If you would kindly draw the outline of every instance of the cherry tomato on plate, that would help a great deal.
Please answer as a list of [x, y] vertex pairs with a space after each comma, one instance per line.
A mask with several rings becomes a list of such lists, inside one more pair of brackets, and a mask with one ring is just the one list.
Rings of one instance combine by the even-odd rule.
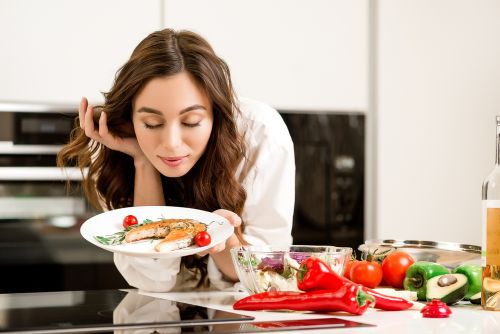
[[127, 215], [123, 220], [123, 227], [126, 229], [130, 227], [131, 226], [138, 224], [138, 221], [136, 217], [132, 215]]
[[414, 263], [414, 259], [407, 253], [402, 251], [397, 251], [391, 253], [385, 257], [382, 263], [382, 269], [384, 281], [389, 285], [395, 288], [403, 289], [403, 284], [408, 268]]
[[382, 280], [383, 274], [381, 265], [376, 261], [372, 261], [364, 260], [362, 261], [358, 261], [353, 264], [350, 271], [350, 277], [353, 282], [360, 284], [369, 288], [374, 288], [378, 286]]
[[194, 241], [197, 246], [202, 247], [209, 245], [211, 242], [211, 237], [209, 233], [205, 231], [199, 231], [195, 236]]

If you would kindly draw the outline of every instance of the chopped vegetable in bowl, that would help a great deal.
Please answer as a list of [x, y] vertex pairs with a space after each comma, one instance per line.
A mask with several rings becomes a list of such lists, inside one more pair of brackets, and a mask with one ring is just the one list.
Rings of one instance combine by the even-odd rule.
[[260, 246], [244, 246], [231, 249], [232, 260], [240, 281], [248, 292], [253, 293], [258, 293], [266, 291], [298, 291], [296, 277], [296, 273], [302, 261], [312, 256], [318, 257], [325, 261], [337, 273], [342, 274], [344, 265], [350, 257], [353, 249], [346, 247], [322, 246], [303, 246], [293, 245], [286, 247]]

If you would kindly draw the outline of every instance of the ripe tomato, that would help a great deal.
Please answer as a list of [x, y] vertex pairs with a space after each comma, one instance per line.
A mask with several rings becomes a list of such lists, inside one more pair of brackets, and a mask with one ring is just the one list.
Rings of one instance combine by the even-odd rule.
[[358, 261], [353, 264], [350, 271], [350, 277], [353, 282], [360, 284], [369, 288], [373, 288], [377, 287], [380, 283], [383, 277], [382, 270], [380, 263], [374, 261], [370, 261], [365, 260], [361, 261]]
[[138, 221], [136, 217], [132, 215], [127, 215], [123, 220], [123, 227], [126, 229], [131, 226], [138, 224]]
[[350, 271], [352, 267], [352, 265], [358, 260], [352, 259], [345, 264], [344, 272], [343, 276], [347, 278], [347, 279], [351, 279], [350, 276]]
[[409, 267], [414, 263], [414, 259], [408, 254], [402, 251], [396, 251], [386, 256], [382, 263], [382, 268], [384, 280], [387, 284], [395, 288], [403, 288], [403, 284], [406, 273]]
[[201, 247], [209, 245], [211, 242], [211, 237], [209, 233], [205, 231], [199, 231], [195, 236], [194, 241], [197, 246]]

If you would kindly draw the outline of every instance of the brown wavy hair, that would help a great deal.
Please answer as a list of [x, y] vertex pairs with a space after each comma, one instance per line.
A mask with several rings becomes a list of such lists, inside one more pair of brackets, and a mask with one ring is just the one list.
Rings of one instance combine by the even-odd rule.
[[[236, 118], [239, 111], [227, 64], [217, 56], [208, 42], [199, 35], [189, 31], [175, 31], [170, 28], [152, 33], [139, 43], [128, 60], [117, 72], [114, 83], [110, 91], [104, 94], [104, 104], [95, 108], [107, 113], [109, 131], [114, 135], [124, 137], [135, 136], [132, 125], [132, 107], [134, 99], [148, 82], [155, 78], [174, 75], [184, 71], [189, 73], [204, 90], [212, 103], [214, 119], [212, 130], [206, 150], [200, 159], [186, 175], [178, 178], [161, 177], [166, 205], [181, 206], [210, 211], [223, 208], [241, 215], [246, 197], [246, 192], [234, 173], [245, 155], [245, 143], [237, 128]], [[134, 181], [135, 170], [132, 157], [124, 153], [112, 150], [103, 145], [88, 138], [80, 127], [76, 118], [75, 127], [70, 136], [69, 143], [62, 148], [57, 157], [58, 167], [76, 166], [83, 170], [88, 167], [88, 172], [83, 181], [83, 188], [90, 203], [99, 210], [121, 208], [133, 205]], [[235, 231], [242, 242], [242, 226]]]

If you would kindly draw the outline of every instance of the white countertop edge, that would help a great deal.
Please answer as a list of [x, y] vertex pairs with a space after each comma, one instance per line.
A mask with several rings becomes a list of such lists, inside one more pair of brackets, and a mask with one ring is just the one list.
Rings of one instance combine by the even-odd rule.
[[[140, 290], [139, 293], [145, 295], [158, 298], [193, 304], [229, 312], [237, 313], [254, 317], [256, 321], [272, 321], [295, 320], [316, 319], [332, 317], [348, 320], [372, 324], [372, 322], [364, 321], [362, 316], [351, 315], [344, 313], [340, 316], [337, 314], [311, 313], [289, 312], [257, 311], [250, 311], [234, 310], [232, 304], [236, 301], [248, 295], [246, 292], [226, 291], [214, 291], [192, 292], [175, 292], [161, 293], [149, 292]], [[369, 308], [368, 313], [377, 311]], [[416, 311], [406, 311], [409, 312], [418, 312]], [[228, 303], [229, 299], [232, 302]]]
[[[262, 311], [258, 312], [233, 310], [232, 303], [237, 300], [244, 297], [247, 293], [232, 291], [175, 292], [159, 293], [140, 291], [140, 293], [149, 296], [208, 307], [229, 312], [252, 316], [258, 321], [275, 321], [313, 319], [333, 317], [351, 321], [374, 325], [377, 327], [351, 327], [334, 329], [334, 333], [417, 333], [421, 334], [428, 333], [500, 333], [500, 312], [482, 310], [480, 306], [464, 302], [451, 306], [452, 312], [449, 318], [424, 318], [418, 310], [394, 311], [382, 311], [374, 309], [369, 309], [361, 316], [351, 315], [344, 313], [319, 314], [311, 313]], [[306, 333], [332, 333], [333, 329], [308, 329]], [[285, 331], [289, 333], [302, 333], [305, 331]]]

